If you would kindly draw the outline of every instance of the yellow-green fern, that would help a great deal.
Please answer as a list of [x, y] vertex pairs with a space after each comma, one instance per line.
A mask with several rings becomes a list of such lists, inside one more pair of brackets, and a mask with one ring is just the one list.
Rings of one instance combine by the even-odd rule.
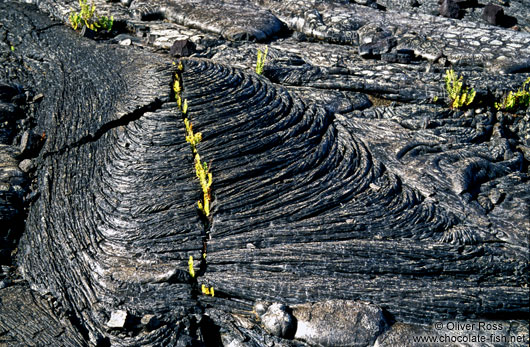
[[189, 273], [192, 278], [194, 278], [195, 277], [194, 262], [193, 256], [190, 255], [188, 263], [189, 269]]
[[445, 81], [446, 83], [446, 89], [449, 96], [450, 102], [450, 107], [454, 109], [460, 108], [463, 106], [467, 106], [471, 104], [475, 98], [476, 92], [473, 88], [464, 87], [463, 76], [457, 76], [454, 71], [451, 69], [446, 71]]
[[215, 293], [214, 292], [214, 288], [212, 287], [207, 287], [203, 284], [202, 283], [201, 290], [204, 295], [208, 295], [214, 297]]
[[495, 103], [495, 107], [499, 110], [513, 111], [520, 107], [525, 108], [530, 107], [530, 90], [527, 90], [530, 85], [530, 76], [523, 84], [521, 88], [515, 92], [511, 91], [506, 96], [501, 103]]
[[69, 17], [71, 25], [74, 30], [80, 29], [83, 25], [92, 30], [97, 31], [101, 29], [110, 31], [112, 28], [114, 19], [112, 15], [109, 19], [109, 17], [103, 16], [98, 17], [96, 13], [96, 8], [94, 4], [88, 5], [87, 0], [79, 0], [80, 12], [72, 12]]
[[264, 66], [268, 51], [268, 47], [266, 47], [264, 51], [258, 50], [257, 55], [257, 60], [255, 70], [257, 74], [261, 75], [263, 72]]

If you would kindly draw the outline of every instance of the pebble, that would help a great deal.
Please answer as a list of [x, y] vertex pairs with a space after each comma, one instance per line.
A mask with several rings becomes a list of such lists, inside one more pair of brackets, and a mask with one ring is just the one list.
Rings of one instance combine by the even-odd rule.
[[492, 189], [491, 189], [488, 195], [489, 198], [491, 202], [495, 205], [499, 204], [499, 202], [503, 199], [504, 195], [499, 189], [494, 188]]
[[160, 326], [160, 322], [155, 315], [151, 314], [145, 314], [141, 319], [141, 323], [149, 332], [149, 330], [153, 330]]
[[296, 327], [295, 321], [287, 306], [279, 303], [275, 303], [270, 306], [265, 314], [261, 316], [261, 320], [264, 327], [266, 331], [275, 336], [285, 338], [291, 337], [294, 334]]
[[33, 170], [35, 167], [31, 159], [24, 159], [19, 163], [19, 167], [23, 172], [27, 173]]
[[130, 44], [132, 43], [131, 39], [128, 38], [120, 41], [119, 40], [119, 45], [126, 46], [132, 45]]
[[128, 315], [126, 310], [118, 310], [117, 311], [113, 311], [109, 320], [106, 325], [110, 328], [123, 328], [125, 325], [126, 320]]
[[268, 306], [267, 304], [262, 302], [257, 302], [254, 307], [254, 311], [257, 315], [259, 317], [266, 313], [267, 311]]

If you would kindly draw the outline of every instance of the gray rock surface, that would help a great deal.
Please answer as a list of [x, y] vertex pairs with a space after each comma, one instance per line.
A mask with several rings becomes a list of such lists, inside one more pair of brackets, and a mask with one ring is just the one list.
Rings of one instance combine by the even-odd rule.
[[502, 22], [503, 17], [504, 19], [504, 10], [500, 6], [492, 4], [489, 4], [484, 7], [482, 18], [484, 20], [490, 24], [495, 25], [500, 25]]
[[266, 312], [259, 317], [266, 331], [272, 335], [284, 338], [291, 338], [294, 336], [294, 332], [297, 331], [297, 324], [295, 320], [288, 307], [282, 304], [274, 303], [268, 307]]
[[373, 347], [408, 346], [440, 346], [461, 347], [465, 346], [480, 347], [490, 347], [503, 345], [522, 346], [528, 341], [528, 327], [525, 321], [514, 321], [510, 322], [502, 321], [471, 321], [465, 322], [445, 321], [443, 322], [437, 322], [435, 326], [417, 326], [400, 323], [396, 323], [388, 330], [379, 336]]
[[0, 225], [2, 225], [0, 233], [0, 265], [11, 265], [11, 253], [16, 248], [16, 244], [23, 224], [23, 200], [26, 189], [26, 176], [18, 166], [18, 160], [16, 159], [18, 152], [15, 148], [4, 144], [0, 144]]
[[440, 10], [439, 10], [441, 15], [448, 18], [460, 18], [461, 16], [461, 10], [459, 5], [457, 1], [451, 0], [442, 0], [440, 6]]
[[332, 301], [325, 301], [317, 303], [297, 305], [293, 307], [293, 314], [296, 318], [297, 322], [297, 327], [295, 338], [305, 341], [311, 345], [322, 346], [370, 346], [374, 344], [375, 340], [386, 328], [387, 324], [382, 311], [378, 306], [369, 303], [337, 300]]

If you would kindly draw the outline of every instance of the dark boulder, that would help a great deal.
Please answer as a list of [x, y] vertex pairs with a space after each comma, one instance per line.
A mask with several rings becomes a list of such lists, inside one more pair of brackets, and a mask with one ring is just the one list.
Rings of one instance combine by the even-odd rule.
[[482, 15], [482, 19], [488, 23], [494, 25], [501, 25], [502, 22], [503, 24], [504, 15], [504, 11], [502, 7], [494, 4], [489, 3], [491, 4], [488, 4], [484, 7]]
[[451, 0], [442, 0], [439, 9], [440, 15], [441, 15], [448, 18], [453, 18], [457, 19], [461, 17], [461, 8], [457, 1]]
[[190, 56], [191, 54], [195, 52], [195, 45], [194, 43], [190, 41], [185, 39], [186, 40], [176, 40], [173, 44], [170, 49], [170, 55], [177, 58]]
[[380, 27], [372, 24], [368, 24], [358, 29], [359, 41], [359, 55], [364, 58], [382, 57], [380, 56], [389, 52], [396, 46], [397, 42], [396, 38], [389, 32], [384, 30]]

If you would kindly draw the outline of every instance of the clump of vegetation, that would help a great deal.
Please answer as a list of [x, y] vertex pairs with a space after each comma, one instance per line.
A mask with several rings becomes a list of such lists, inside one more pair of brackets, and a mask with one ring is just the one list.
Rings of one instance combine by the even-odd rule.
[[[206, 162], [202, 162], [197, 146], [202, 140], [202, 133], [195, 133], [191, 122], [188, 115], [188, 103], [186, 99], [182, 100], [182, 80], [180, 75], [183, 70], [182, 62], [177, 65], [177, 72], [175, 76], [175, 81], [173, 85], [173, 90], [177, 104], [182, 114], [184, 123], [186, 130], [186, 140], [190, 145], [194, 159], [195, 171], [203, 192], [203, 200], [198, 200], [198, 207], [202, 215], [206, 218], [210, 218], [211, 188], [213, 179], [213, 175], [210, 171], [211, 163], [209, 166]], [[190, 255], [188, 263], [189, 268], [188, 271], [192, 279], [196, 277], [193, 257]], [[201, 287], [202, 294], [214, 297], [214, 287], [207, 287], [203, 284]], [[206, 242], [203, 238], [203, 250], [201, 268], [206, 262]]]
[[198, 200], [198, 208], [206, 218], [210, 216], [211, 188], [213, 177], [207, 162], [201, 162], [201, 158], [196, 147], [202, 139], [202, 133], [194, 133], [192, 124], [187, 117], [187, 100], [184, 100], [182, 108], [182, 112], [185, 118], [184, 121], [186, 129], [186, 141], [190, 144], [194, 158], [196, 175], [199, 180], [203, 193], [203, 201]]
[[[211, 165], [205, 162], [202, 162], [200, 155], [197, 148], [202, 139], [202, 133], [195, 133], [193, 130], [193, 126], [188, 117], [188, 107], [187, 100], [182, 100], [181, 94], [182, 88], [181, 80], [178, 72], [175, 77], [175, 81], [173, 87], [177, 104], [181, 111], [184, 118], [184, 122], [186, 130], [186, 140], [190, 145], [194, 159], [196, 176], [199, 180], [203, 194], [203, 201], [199, 200], [197, 204], [199, 209], [203, 215], [208, 218], [210, 216], [211, 188], [213, 180], [213, 176], [210, 171]], [[180, 62], [177, 70], [182, 71], [183, 68]]]
[[258, 50], [257, 55], [257, 60], [255, 70], [255, 72], [260, 75], [264, 72], [263, 71], [264, 67], [268, 51], [268, 47], [266, 47], [264, 51]]
[[475, 98], [476, 92], [473, 88], [464, 87], [463, 76], [457, 76], [454, 71], [451, 69], [446, 71], [445, 81], [446, 83], [446, 90], [449, 96], [450, 100], [450, 108], [457, 109], [471, 104]]
[[215, 292], [214, 291], [214, 287], [210, 287], [210, 288], [207, 287], [203, 284], [202, 283], [201, 290], [204, 295], [208, 295], [214, 297]]
[[[177, 102], [178, 107], [182, 109], [182, 105], [181, 92], [182, 88], [179, 74], [175, 74], [175, 81], [173, 87], [174, 94]], [[178, 71], [182, 71], [183, 67], [181, 62], [177, 67]], [[187, 103], [186, 105], [186, 112], [187, 110]], [[172, 64], [176, 65], [175, 63]]]
[[203, 193], [203, 199], [204, 203], [198, 200], [198, 207], [201, 212], [207, 217], [209, 217], [210, 213], [211, 190], [212, 180], [212, 173], [208, 171], [210, 169], [207, 163], [205, 162], [201, 164], [199, 155], [197, 154], [195, 158], [195, 162], [196, 174], [199, 179], [200, 183]]
[[189, 269], [189, 273], [192, 278], [194, 278], [195, 277], [194, 262], [193, 256], [190, 255], [188, 263]]
[[523, 84], [521, 88], [514, 92], [510, 91], [505, 97], [501, 103], [495, 103], [495, 107], [497, 110], [514, 111], [519, 108], [528, 108], [530, 105], [530, 76]]
[[186, 137], [191, 146], [193, 151], [195, 152], [194, 156], [195, 168], [196, 175], [199, 180], [203, 194], [203, 201], [198, 200], [198, 207], [204, 216], [209, 217], [210, 213], [211, 192], [211, 188], [213, 177], [209, 166], [207, 162], [202, 162], [199, 154], [196, 150], [196, 146], [202, 137], [201, 133], [193, 134], [192, 127], [191, 123], [187, 122], [189, 125], [189, 132]]
[[79, 4], [81, 9], [80, 12], [72, 12], [69, 17], [70, 22], [74, 30], [80, 29], [84, 26], [91, 30], [96, 32], [100, 29], [110, 31], [112, 28], [114, 20], [112, 15], [110, 18], [103, 16], [97, 16], [95, 4], [88, 5], [87, 0], [79, 0]]

